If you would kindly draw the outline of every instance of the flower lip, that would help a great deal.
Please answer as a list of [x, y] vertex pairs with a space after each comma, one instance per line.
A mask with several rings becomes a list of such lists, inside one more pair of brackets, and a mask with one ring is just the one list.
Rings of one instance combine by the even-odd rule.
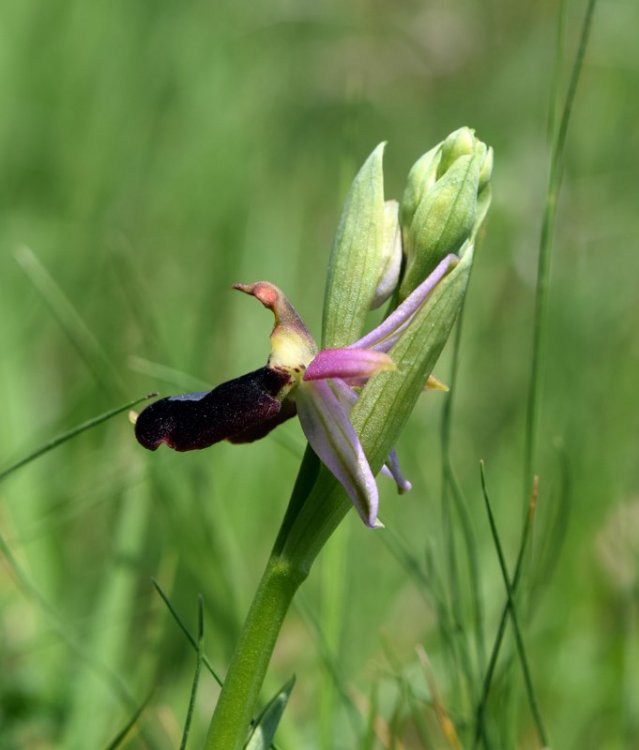
[[[265, 423], [272, 425], [269, 430], [258, 431], [260, 437], [281, 422], [284, 418], [277, 419], [282, 410], [282, 404], [278, 396], [291, 383], [288, 373], [264, 367], [218, 386], [208, 393], [197, 393], [159, 399], [142, 411], [136, 421], [135, 432], [138, 442], [149, 450], [156, 450], [163, 442], [178, 452], [202, 449], [222, 440], [235, 438], [240, 442], [248, 442], [252, 433]], [[294, 415], [288, 409], [282, 417], [287, 418]]]

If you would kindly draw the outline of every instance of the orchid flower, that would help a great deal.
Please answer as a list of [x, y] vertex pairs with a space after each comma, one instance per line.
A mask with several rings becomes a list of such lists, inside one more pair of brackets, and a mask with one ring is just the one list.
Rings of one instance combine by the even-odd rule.
[[[271, 353], [265, 366], [218, 386], [209, 392], [187, 394], [160, 399], [143, 410], [136, 421], [135, 433], [138, 440], [146, 449], [155, 450], [163, 443], [178, 451], [200, 450], [224, 439], [234, 443], [246, 443], [262, 438], [273, 429], [297, 413], [303, 430], [313, 450], [343, 486], [364, 522], [371, 527], [379, 527], [377, 485], [362, 446], [348, 415], [358, 398], [357, 389], [381, 371], [396, 369], [389, 352], [437, 284], [459, 259], [449, 254], [435, 269], [380, 325], [346, 348], [327, 348], [320, 351], [300, 316], [279, 288], [266, 281], [249, 284], [235, 284], [233, 288], [253, 296], [275, 315], [275, 325], [271, 333]], [[381, 471], [394, 479], [400, 492], [408, 491], [412, 485], [402, 476], [394, 450]]]

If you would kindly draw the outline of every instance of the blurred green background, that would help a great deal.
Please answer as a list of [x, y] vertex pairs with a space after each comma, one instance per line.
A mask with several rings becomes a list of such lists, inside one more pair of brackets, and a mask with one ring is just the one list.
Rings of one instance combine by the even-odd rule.
[[[452, 458], [467, 501], [479, 552], [486, 648], [491, 646], [505, 595], [480, 493], [478, 461], [485, 458], [492, 499], [511, 569], [518, 548], [523, 511], [522, 466], [537, 253], [549, 159], [548, 135], [553, 101], [562, 101], [585, 4], [567, 2], [558, 46], [559, 3], [453, 0], [369, 2], [110, 0], [4, 0], [0, 16], [0, 470], [64, 429], [154, 389], [168, 394], [216, 383], [260, 366], [267, 356], [271, 318], [229, 286], [266, 277], [283, 288], [318, 336], [325, 269], [344, 194], [358, 167], [378, 142], [386, 139], [386, 196], [399, 197], [411, 162], [453, 129], [466, 124], [495, 149], [494, 196], [467, 300], [453, 425]], [[193, 632], [198, 591], [205, 597], [205, 651], [222, 674], [283, 513], [303, 448], [302, 430], [292, 421], [261, 443], [182, 455], [141, 451], [124, 414], [30, 464], [0, 484], [0, 747], [5, 748], [102, 748], [109, 743], [147, 697], [148, 703], [125, 747], [171, 748], [180, 743], [195, 662], [194, 652], [150, 582], [156, 578]], [[540, 476], [539, 504], [525, 578], [524, 632], [538, 699], [555, 747], [612, 749], [639, 747], [639, 527], [638, 292], [639, 5], [632, 0], [608, 0], [599, 4], [569, 132], [545, 336], [540, 441], [534, 469]], [[464, 746], [470, 746], [472, 706], [441, 629], [442, 607], [400, 561], [402, 554], [430, 561], [437, 588], [449, 600], [441, 519], [440, 393], [424, 396], [397, 448], [415, 491], [402, 498], [382, 479], [382, 517], [397, 545], [367, 530], [352, 513], [323, 553], [288, 619], [267, 683], [266, 698], [295, 671], [298, 681], [277, 739], [281, 748], [363, 748], [368, 715], [378, 715], [379, 747], [451, 747], [439, 731], [415, 648], [420, 643], [431, 658], [434, 678]], [[507, 638], [487, 713], [494, 748], [538, 747], [517, 660]], [[217, 694], [214, 681], [202, 674], [190, 743], [199, 747]], [[457, 526], [461, 640], [472, 641], [469, 573]], [[450, 350], [434, 372], [448, 380]]]

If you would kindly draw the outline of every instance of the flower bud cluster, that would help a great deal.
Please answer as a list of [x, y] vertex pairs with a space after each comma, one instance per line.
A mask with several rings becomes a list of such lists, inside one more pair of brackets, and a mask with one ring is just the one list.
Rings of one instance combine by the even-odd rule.
[[476, 138], [471, 128], [463, 127], [449, 135], [446, 139], [422, 156], [410, 170], [399, 213], [401, 226], [405, 269], [399, 291], [399, 300], [406, 298], [448, 253], [459, 253], [466, 243], [472, 243], [485, 216], [490, 202], [490, 183], [493, 159], [493, 151]]
[[368, 158], [353, 181], [341, 216], [330, 262], [325, 300], [323, 341], [325, 345], [342, 346], [360, 335], [369, 311], [378, 307], [392, 296], [394, 307], [410, 295], [448, 254], [464, 255], [473, 244], [490, 204], [493, 151], [477, 138], [472, 129], [463, 126], [420, 157], [410, 170], [401, 202], [385, 200], [383, 174], [384, 144], [380, 144]]

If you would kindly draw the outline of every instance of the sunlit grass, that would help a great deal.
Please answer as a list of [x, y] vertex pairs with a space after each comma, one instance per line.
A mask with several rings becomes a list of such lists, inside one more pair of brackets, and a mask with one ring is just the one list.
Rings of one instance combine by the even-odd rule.
[[[387, 140], [388, 193], [397, 193], [413, 156], [464, 123], [495, 148], [494, 202], [477, 258], [451, 383], [452, 346], [435, 372], [453, 387], [454, 403], [441, 394], [427, 394], [397, 447], [415, 491], [402, 498], [382, 486], [385, 534], [368, 534], [350, 518], [329, 545], [289, 617], [263, 697], [266, 703], [294, 673], [298, 678], [276, 740], [279, 748], [428, 747], [472, 746], [478, 707], [501, 619], [508, 634], [506, 596], [482, 499], [477, 462], [487, 460], [492, 504], [513, 590], [520, 587], [517, 613], [539, 708], [554, 747], [631, 748], [639, 732], [636, 668], [637, 577], [623, 578], [594, 540], [638, 494], [636, 376], [639, 370], [636, 184], [639, 66], [629, 29], [638, 28], [639, 8], [622, 0], [599, 5], [562, 155], [563, 183], [554, 224], [553, 260], [544, 302], [543, 355], [536, 374], [536, 453], [523, 468], [537, 254], [549, 160], [547, 133], [549, 102], [560, 117], [586, 4], [567, 2], [560, 46], [554, 9], [503, 3], [437, 2], [423, 6], [324, 4], [306, 12], [290, 4], [95, 5], [74, 0], [10, 1], [0, 10], [0, 145], [2, 217], [0, 224], [0, 385], [5, 398], [0, 429], [0, 602], [0, 747], [178, 747], [183, 739], [198, 652], [197, 596], [204, 596], [202, 663], [190, 720], [189, 746], [200, 745], [218, 690], [209, 669], [223, 676], [241, 622], [286, 504], [304, 440], [294, 423], [263, 443], [242, 447], [221, 445], [200, 455], [140, 454], [126, 416], [109, 411], [144, 392], [169, 392], [224, 380], [263, 363], [270, 320], [229, 291], [232, 282], [268, 278], [284, 288], [318, 335], [325, 268], [343, 193], [357, 165], [378, 141]], [[486, 747], [539, 747], [514, 642], [506, 635], [484, 709]], [[518, 578], [522, 533], [522, 473], [539, 475], [539, 502]], [[633, 539], [622, 539], [616, 551], [632, 556]]]

